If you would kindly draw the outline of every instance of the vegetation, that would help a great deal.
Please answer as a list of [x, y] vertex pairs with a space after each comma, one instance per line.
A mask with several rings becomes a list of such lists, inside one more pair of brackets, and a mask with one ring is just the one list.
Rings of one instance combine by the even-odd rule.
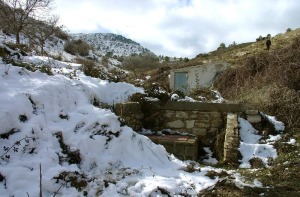
[[124, 57], [122, 64], [124, 68], [132, 72], [133, 73], [135, 78], [138, 78], [142, 76], [145, 71], [147, 71], [152, 70], [158, 67], [159, 63], [159, 62], [158, 58], [154, 55], [150, 53], [143, 53], [139, 55], [134, 55], [126, 57]]
[[29, 38], [31, 43], [40, 47], [41, 54], [43, 57], [44, 53], [44, 47], [47, 40], [51, 38], [51, 36], [53, 36], [57, 30], [58, 17], [54, 16], [54, 17], [47, 19], [47, 21], [46, 22], [42, 21], [36, 21], [33, 23], [28, 25], [29, 28], [26, 28], [25, 33], [28, 38]]
[[298, 54], [300, 53], [300, 37], [297, 37], [291, 45], [281, 49], [268, 52], [262, 51], [261, 53], [255, 54], [245, 59], [241, 66], [235, 68], [231, 68], [227, 70], [220, 76], [215, 85], [221, 93], [227, 99], [245, 103], [249, 108], [255, 108], [270, 114], [276, 115], [276, 117], [290, 127], [300, 127], [300, 112], [299, 108], [300, 104], [300, 66], [300, 58]]
[[48, 13], [51, 8], [51, 4], [53, 0], [2, 0], [0, 3], [0, 20], [2, 27], [7, 31], [16, 34], [16, 44], [20, 44], [20, 33], [24, 32], [25, 29], [29, 27], [29, 25], [34, 23], [36, 19], [37, 20], [41, 21], [47, 12]]
[[76, 61], [77, 63], [82, 64], [81, 70], [83, 71], [85, 75], [97, 78], [103, 78], [103, 72], [100, 66], [96, 65], [96, 63], [94, 61], [86, 59], [81, 58], [77, 58]]
[[219, 47], [220, 48], [226, 48], [226, 45], [223, 43], [221, 43]]
[[65, 51], [73, 55], [77, 55], [86, 56], [89, 54], [89, 51], [91, 48], [88, 43], [85, 42], [85, 41], [78, 39], [80, 40], [74, 40], [66, 42], [64, 48]]

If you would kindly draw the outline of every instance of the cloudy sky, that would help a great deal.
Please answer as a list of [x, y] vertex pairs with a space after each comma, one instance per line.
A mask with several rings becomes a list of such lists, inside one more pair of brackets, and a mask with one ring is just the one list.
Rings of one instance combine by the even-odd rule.
[[300, 27], [300, 4], [299, 0], [55, 0], [55, 13], [59, 15], [61, 24], [65, 25], [70, 33], [111, 33], [120, 34], [137, 42], [149, 49], [157, 55], [161, 55], [173, 57], [187, 57], [192, 58], [201, 53], [205, 53], [216, 49], [223, 42], [227, 46], [233, 42], [240, 43], [253, 41], [261, 35], [265, 36], [270, 33], [273, 36], [279, 33], [284, 33], [287, 28], [295, 29]]

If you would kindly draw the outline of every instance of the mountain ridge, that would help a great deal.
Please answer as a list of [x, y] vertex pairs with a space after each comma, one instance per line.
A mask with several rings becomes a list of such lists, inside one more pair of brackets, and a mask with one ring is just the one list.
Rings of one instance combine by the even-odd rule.
[[112, 53], [112, 55], [121, 56], [129, 56], [134, 54], [149, 53], [155, 54], [148, 49], [142, 46], [138, 43], [130, 39], [118, 34], [110, 33], [78, 33], [74, 34], [70, 34], [73, 39], [81, 39], [85, 41], [92, 46], [99, 55], [105, 55], [108, 53]]

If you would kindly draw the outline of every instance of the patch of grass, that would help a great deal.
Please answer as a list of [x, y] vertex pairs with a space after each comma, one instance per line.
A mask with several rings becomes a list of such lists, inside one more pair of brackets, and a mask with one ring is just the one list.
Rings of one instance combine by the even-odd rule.
[[183, 170], [190, 173], [196, 172], [200, 172], [202, 170], [200, 168], [196, 167], [196, 162], [192, 162], [188, 164]]
[[217, 177], [221, 178], [228, 177], [229, 175], [226, 171], [222, 170], [221, 172], [218, 172], [211, 170], [209, 171], [204, 175], [207, 176], [212, 179], [216, 178]]
[[[60, 162], [64, 162], [65, 161], [69, 163], [70, 164], [80, 164], [81, 160], [81, 158], [79, 150], [71, 151], [69, 146], [64, 143], [64, 141], [63, 137], [62, 132], [59, 132], [55, 133], [55, 135], [57, 138], [61, 148], [64, 155], [60, 155], [59, 158], [60, 158]], [[64, 156], [65, 155], [67, 156]]]
[[[75, 188], [79, 191], [81, 191], [87, 186], [88, 180], [85, 174], [82, 174], [76, 171], [74, 172], [63, 171], [57, 176], [52, 178], [55, 179], [56, 179], [56, 183], [63, 182], [60, 184], [65, 185], [69, 185]], [[85, 191], [84, 193], [86, 193]]]

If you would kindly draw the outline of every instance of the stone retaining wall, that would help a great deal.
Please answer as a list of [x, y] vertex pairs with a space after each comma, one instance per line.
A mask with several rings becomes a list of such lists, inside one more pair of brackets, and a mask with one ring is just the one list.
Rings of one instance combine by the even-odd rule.
[[141, 110], [141, 107], [139, 103], [137, 102], [129, 102], [125, 103], [118, 103], [114, 105], [114, 110], [116, 114], [122, 118], [123, 118], [125, 123], [136, 131], [141, 131], [141, 130], [143, 127], [143, 118], [144, 116]]
[[[210, 147], [213, 149], [217, 139], [217, 135], [226, 129], [226, 133], [224, 147], [224, 160], [237, 161], [237, 151], [239, 145], [237, 119], [237, 114], [244, 111], [243, 106], [240, 104], [207, 103], [193, 102], [169, 102], [165, 104], [161, 104], [157, 102], [147, 102], [146, 108], [147, 113], [142, 113], [141, 104], [137, 103], [124, 103], [115, 105], [115, 112], [124, 119], [127, 125], [138, 131], [146, 127], [154, 131], [160, 131], [166, 129], [170, 129], [177, 132], [188, 133], [193, 135], [197, 138], [197, 143], [176, 142], [175, 141], [168, 143], [166, 140], [156, 141], [165, 145], [166, 149], [172, 153], [185, 159], [188, 158], [195, 157], [195, 151], [191, 153], [193, 156], [188, 153], [191, 148], [185, 148], [191, 146], [194, 148], [199, 145], [199, 148], [204, 147]], [[184, 154], [179, 154], [182, 150]]]
[[243, 106], [239, 104], [208, 103], [192, 102], [170, 102], [164, 105], [160, 105], [156, 102], [152, 102], [151, 105], [154, 110], [156, 116], [152, 117], [157, 121], [154, 121], [151, 129], [163, 130], [164, 129], [170, 129], [175, 130], [179, 132], [187, 132], [194, 135], [198, 137], [199, 143], [203, 146], [207, 146], [212, 147], [217, 134], [223, 127], [225, 129], [227, 112], [238, 112], [243, 111]]

